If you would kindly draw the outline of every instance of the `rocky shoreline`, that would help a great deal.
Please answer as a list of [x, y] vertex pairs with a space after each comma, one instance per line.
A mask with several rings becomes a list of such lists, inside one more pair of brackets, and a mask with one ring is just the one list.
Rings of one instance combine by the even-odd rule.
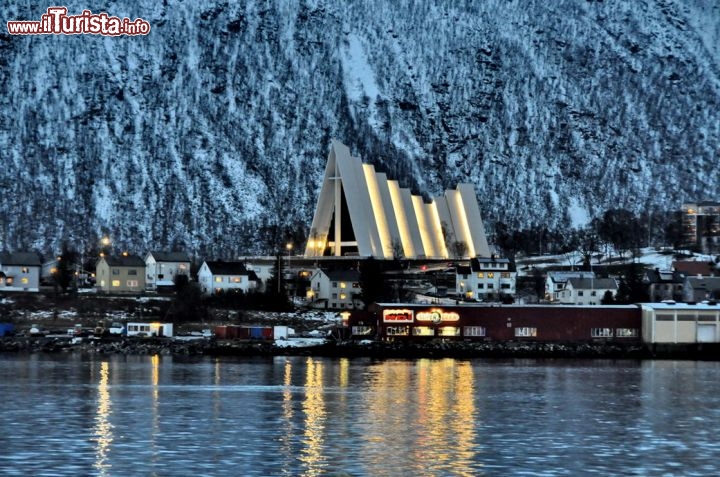
[[415, 342], [349, 341], [328, 341], [320, 345], [301, 347], [287, 347], [277, 346], [271, 341], [198, 339], [186, 340], [155, 338], [111, 338], [75, 340], [54, 337], [5, 337], [0, 339], [0, 352], [53, 353], [79, 353], [103, 355], [157, 355], [184, 356], [281, 356], [285, 355], [331, 357], [360, 357], [404, 359], [437, 358], [578, 358], [601, 359], [720, 359], [720, 347], [695, 345], [651, 346], [640, 344], [569, 343], [443, 341]]

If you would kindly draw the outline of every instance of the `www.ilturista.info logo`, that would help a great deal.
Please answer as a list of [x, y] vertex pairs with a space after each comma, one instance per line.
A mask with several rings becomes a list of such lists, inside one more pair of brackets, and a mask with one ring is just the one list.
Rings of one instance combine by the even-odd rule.
[[88, 34], [112, 36], [129, 35], [147, 35], [150, 31], [150, 23], [140, 18], [132, 21], [127, 18], [121, 19], [115, 16], [110, 16], [106, 13], [94, 14], [89, 10], [85, 10], [79, 15], [67, 15], [67, 7], [49, 7], [46, 14], [41, 15], [41, 21], [7, 21], [8, 34], [15, 35], [63, 34], [67, 35]]

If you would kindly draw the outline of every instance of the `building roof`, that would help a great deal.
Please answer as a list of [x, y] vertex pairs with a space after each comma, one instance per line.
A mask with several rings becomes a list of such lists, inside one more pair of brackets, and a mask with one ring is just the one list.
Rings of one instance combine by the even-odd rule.
[[4, 252], [0, 254], [0, 265], [6, 266], [9, 265], [14, 265], [41, 266], [41, 262], [39, 256], [33, 252], [16, 252], [12, 253]]
[[594, 290], [605, 289], [617, 289], [618, 285], [616, 280], [612, 278], [569, 278], [567, 283], [575, 289], [590, 289]]
[[694, 289], [705, 289], [709, 291], [716, 291], [720, 290], [720, 277], [687, 277], [687, 284]]
[[[481, 268], [480, 264], [490, 265], [490, 267], [497, 267], [497, 270], [503, 270], [514, 271], [513, 265], [508, 258], [490, 257], [478, 257], [470, 260], [470, 266], [473, 272], [478, 272], [492, 270], [487, 268]], [[505, 269], [500, 267], [501, 264], [506, 265]]]
[[101, 258], [100, 261], [104, 260], [109, 266], [116, 267], [145, 267], [145, 263], [139, 256], [135, 255], [121, 255], [119, 256], [106, 256]]
[[247, 275], [249, 280], [259, 281], [255, 272], [246, 268], [244, 262], [234, 261], [227, 262], [225, 261], [204, 261], [210, 271], [214, 275]]
[[190, 262], [189, 256], [185, 253], [181, 252], [172, 252], [150, 251], [147, 256], [152, 256], [156, 262]]
[[322, 272], [327, 275], [330, 280], [333, 281], [358, 282], [360, 278], [360, 273], [356, 270], [352, 269], [348, 270], [331, 270], [321, 269]]
[[463, 275], [467, 275], [471, 274], [472, 270], [470, 266], [461, 265], [457, 265], [459, 266], [456, 266], [456, 274]]
[[586, 271], [549, 271], [546, 276], [554, 282], [567, 282], [571, 278], [595, 278], [595, 273]]
[[689, 276], [691, 275], [696, 276], [712, 276], [713, 274], [712, 268], [708, 262], [698, 261], [675, 261], [672, 265], [674, 270], [685, 274]]
[[677, 271], [665, 270], [653, 269], [655, 270], [648, 270], [646, 273], [646, 282], [650, 284], [665, 283], [681, 283], [684, 281], [685, 275]]

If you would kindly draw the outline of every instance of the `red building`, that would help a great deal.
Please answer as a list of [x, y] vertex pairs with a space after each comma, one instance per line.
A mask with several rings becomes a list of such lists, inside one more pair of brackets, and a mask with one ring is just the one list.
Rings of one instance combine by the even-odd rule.
[[378, 303], [371, 306], [366, 313], [353, 313], [348, 320], [351, 335], [356, 337], [371, 336], [386, 340], [401, 339], [428, 339], [439, 338], [499, 341], [524, 340], [550, 342], [607, 341], [640, 342], [641, 312], [639, 307], [634, 305], [613, 306], [505, 305], [431, 305]]

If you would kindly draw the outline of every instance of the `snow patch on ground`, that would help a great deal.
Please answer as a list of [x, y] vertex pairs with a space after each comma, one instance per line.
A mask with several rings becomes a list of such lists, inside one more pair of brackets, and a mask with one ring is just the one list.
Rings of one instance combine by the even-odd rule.
[[572, 227], [576, 229], [580, 229], [585, 227], [586, 225], [590, 223], [590, 215], [587, 210], [580, 203], [577, 197], [570, 197], [568, 201], [568, 212]]

